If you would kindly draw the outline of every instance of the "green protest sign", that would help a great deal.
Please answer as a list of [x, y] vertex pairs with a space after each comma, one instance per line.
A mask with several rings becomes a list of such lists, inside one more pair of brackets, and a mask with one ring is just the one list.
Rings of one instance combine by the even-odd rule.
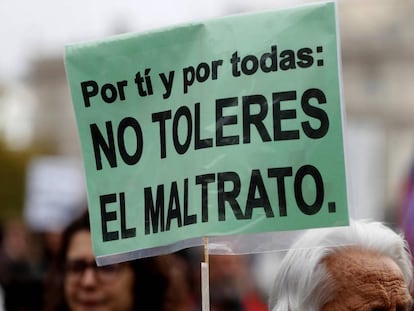
[[335, 4], [328, 2], [269, 12], [235, 16], [140, 34], [123, 35], [100, 41], [70, 45], [66, 47], [65, 63], [79, 131], [87, 180], [88, 201], [95, 254], [98, 259], [107, 258], [118, 259], [144, 256], [146, 251], [162, 252], [162, 247], [183, 241], [198, 241], [201, 237], [292, 230], [326, 226], [346, 225], [348, 221], [347, 199], [342, 128], [342, 117]]

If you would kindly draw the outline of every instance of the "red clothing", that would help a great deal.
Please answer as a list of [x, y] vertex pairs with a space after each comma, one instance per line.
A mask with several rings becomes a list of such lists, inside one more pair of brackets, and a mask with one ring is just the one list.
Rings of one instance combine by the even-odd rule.
[[257, 293], [251, 292], [250, 291], [243, 299], [243, 306], [245, 311], [268, 311], [268, 307], [266, 303], [262, 302], [264, 301], [258, 297]]

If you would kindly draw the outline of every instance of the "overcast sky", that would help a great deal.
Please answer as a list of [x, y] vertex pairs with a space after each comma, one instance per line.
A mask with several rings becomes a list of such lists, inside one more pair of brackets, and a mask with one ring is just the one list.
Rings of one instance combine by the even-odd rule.
[[46, 55], [62, 55], [65, 44], [81, 41], [98, 39], [113, 34], [117, 31], [138, 32], [171, 25], [186, 23], [191, 21], [207, 19], [228, 14], [247, 11], [268, 9], [289, 4], [296, 4], [307, 0], [258, 0], [254, 1], [244, 0], [120, 0], [73, 0], [67, 1], [45, 0], [0, 0], [0, 37], [2, 41], [0, 59], [0, 82], [7, 82], [24, 73], [31, 59]]

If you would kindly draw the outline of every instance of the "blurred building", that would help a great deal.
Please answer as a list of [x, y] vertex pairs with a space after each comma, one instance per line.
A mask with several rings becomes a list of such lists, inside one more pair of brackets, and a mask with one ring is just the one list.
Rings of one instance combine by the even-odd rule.
[[22, 83], [16, 82], [6, 85], [0, 85], [0, 140], [6, 144], [10, 150], [20, 150], [29, 147], [34, 137], [34, 123], [33, 114], [36, 109], [36, 103], [34, 95], [27, 86]]
[[[414, 24], [411, 14], [414, 9], [413, 1], [396, 0], [339, 1], [339, 14], [341, 35], [344, 95], [350, 132], [348, 149], [350, 156], [351, 181], [355, 183], [350, 187], [355, 195], [355, 208], [359, 211], [367, 208], [379, 210], [386, 207], [384, 215], [373, 214], [377, 216], [384, 216], [388, 221], [393, 222], [393, 216], [399, 197], [402, 180], [408, 172], [413, 160], [414, 148], [414, 94], [411, 90], [414, 84], [414, 77], [412, 73], [414, 68], [414, 48], [413, 44], [414, 34], [411, 30]], [[365, 158], [363, 153], [366, 149], [370, 150], [369, 156]]]
[[29, 76], [29, 81], [38, 103], [38, 108], [34, 114], [34, 131], [36, 134], [33, 139], [33, 143], [47, 146], [47, 148], [57, 155], [80, 156], [80, 148], [73, 108], [66, 78], [63, 60], [63, 56], [60, 55], [52, 58], [40, 58], [33, 62], [32, 66], [32, 70]]

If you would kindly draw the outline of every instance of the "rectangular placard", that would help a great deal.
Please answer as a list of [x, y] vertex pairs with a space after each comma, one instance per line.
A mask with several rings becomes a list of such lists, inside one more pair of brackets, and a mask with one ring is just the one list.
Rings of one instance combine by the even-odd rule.
[[81, 143], [85, 170], [94, 250], [97, 257], [134, 258], [163, 252], [163, 247], [186, 241], [198, 241], [202, 237], [292, 230], [348, 224], [348, 214], [343, 135], [343, 121], [336, 7], [333, 1], [274, 11], [233, 16], [139, 34], [121, 35], [98, 41], [66, 46], [65, 62]]

